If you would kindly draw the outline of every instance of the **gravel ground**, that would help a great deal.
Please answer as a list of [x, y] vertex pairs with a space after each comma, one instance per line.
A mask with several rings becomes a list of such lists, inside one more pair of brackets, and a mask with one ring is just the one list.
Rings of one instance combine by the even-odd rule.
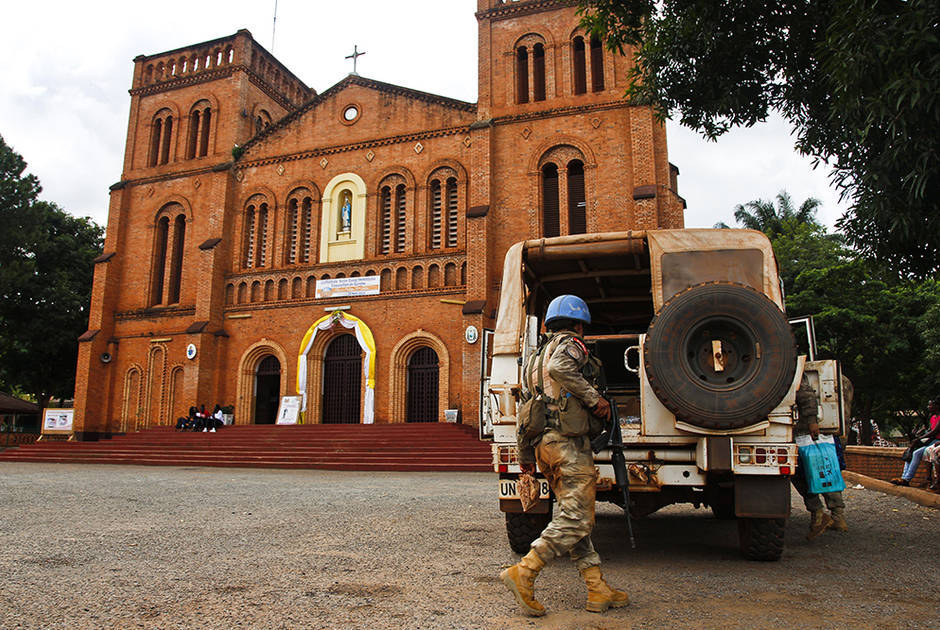
[[0, 541], [0, 628], [494, 628], [723, 628], [940, 628], [939, 585], [935, 562], [940, 523], [939, 511], [871, 490], [846, 491], [850, 533], [827, 533], [812, 543], [803, 539], [809, 520], [796, 494], [783, 559], [775, 563], [748, 562], [738, 555], [735, 523], [714, 520], [708, 511], [675, 505], [635, 524], [639, 549], [632, 551], [623, 544], [621, 512], [612, 505], [599, 505], [595, 539], [608, 581], [631, 592], [632, 606], [597, 616], [582, 610], [586, 590], [567, 558], [551, 564], [537, 581], [537, 596], [551, 613], [537, 620], [521, 616], [496, 574], [516, 559], [506, 543], [504, 520], [497, 507], [495, 474], [367, 473], [0, 463]]

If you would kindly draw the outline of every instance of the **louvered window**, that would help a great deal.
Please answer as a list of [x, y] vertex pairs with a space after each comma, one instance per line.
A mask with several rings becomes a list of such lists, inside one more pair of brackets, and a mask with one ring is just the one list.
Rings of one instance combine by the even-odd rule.
[[533, 75], [534, 101], [544, 101], [546, 97], [545, 53], [544, 46], [540, 43], [534, 46], [533, 51]]
[[312, 199], [309, 197], [304, 197], [302, 207], [302, 233], [303, 241], [301, 251], [301, 262], [308, 263], [311, 258], [312, 236]]
[[382, 218], [381, 225], [381, 253], [386, 254], [390, 253], [391, 245], [392, 216], [391, 207], [392, 201], [391, 194], [391, 190], [389, 186], [384, 186], [381, 191]]
[[434, 179], [431, 184], [431, 230], [430, 249], [441, 249], [442, 210], [442, 196], [441, 181]]
[[517, 49], [516, 60], [517, 96], [517, 103], [529, 103], [529, 83], [528, 60], [528, 51], [524, 46]]
[[585, 46], [584, 39], [579, 36], [574, 39], [572, 48], [573, 58], [573, 70], [574, 74], [573, 79], [574, 94], [583, 94], [587, 92], [586, 83], [586, 69]]
[[586, 206], [584, 172], [583, 162], [574, 159], [568, 164], [567, 175], [568, 209], [568, 226], [570, 234], [581, 234], [587, 232], [586, 219]]
[[396, 187], [396, 217], [395, 240], [395, 251], [400, 253], [405, 251], [406, 222], [406, 190], [404, 185], [401, 184]]
[[457, 182], [455, 178], [449, 178], [447, 181], [446, 193], [447, 191], [447, 247], [456, 247], [458, 243], [458, 207]]
[[267, 204], [261, 204], [258, 214], [258, 239], [257, 250], [258, 254], [256, 267], [264, 267], [266, 264], [267, 242], [268, 218], [268, 209]]
[[548, 163], [542, 169], [542, 237], [553, 237], [560, 235], [559, 220], [559, 187], [558, 168], [554, 163]]
[[591, 59], [592, 90], [595, 92], [603, 91], [605, 86], [604, 78], [603, 57], [603, 50], [601, 42], [596, 36], [592, 36], [590, 41]]
[[288, 206], [288, 239], [287, 264], [291, 265], [297, 263], [297, 239], [299, 228], [298, 219], [299, 221], [298, 203], [296, 199], [290, 199]]
[[243, 264], [244, 268], [251, 268], [254, 262], [255, 242], [255, 210], [254, 206], [249, 206], [246, 212], [245, 227], [245, 250]]

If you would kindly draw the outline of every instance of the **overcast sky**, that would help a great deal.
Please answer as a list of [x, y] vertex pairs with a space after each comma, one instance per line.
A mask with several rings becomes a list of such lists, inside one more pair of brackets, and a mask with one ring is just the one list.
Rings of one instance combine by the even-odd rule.
[[[0, 134], [28, 163], [27, 170], [41, 179], [44, 199], [55, 202], [71, 213], [106, 224], [109, 186], [121, 178], [134, 56], [154, 54], [224, 36], [244, 28], [309, 86], [322, 93], [353, 69], [345, 58], [356, 45], [367, 54], [359, 59], [358, 73], [365, 77], [467, 101], [476, 102], [477, 44], [476, 0], [345, 0], [341, 2], [318, 0], [167, 0], [157, 3], [109, 0], [66, 2], [59, 0], [29, 0], [4, 4], [0, 33], [0, 58], [4, 59], [4, 79], [0, 94]], [[789, 127], [779, 119], [748, 130], [737, 130], [714, 144], [675, 124], [668, 124], [669, 160], [680, 168], [679, 192], [687, 200], [686, 227], [710, 227], [719, 220], [733, 225], [733, 206], [758, 198], [770, 199], [785, 188], [797, 204], [812, 196], [823, 202], [818, 218], [831, 227], [847, 206], [828, 185], [825, 169], [812, 170], [810, 160], [795, 153]]]

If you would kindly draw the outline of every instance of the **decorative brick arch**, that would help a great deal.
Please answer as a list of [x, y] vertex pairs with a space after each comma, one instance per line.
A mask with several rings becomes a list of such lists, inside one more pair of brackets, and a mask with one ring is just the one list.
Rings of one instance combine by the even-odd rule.
[[528, 166], [528, 171], [531, 176], [538, 177], [540, 168], [554, 149], [568, 145], [576, 149], [581, 152], [585, 169], [596, 168], [597, 164], [595, 155], [588, 144], [582, 140], [568, 135], [555, 135], [537, 147], [535, 151], [531, 154]]
[[235, 424], [251, 424], [253, 420], [255, 397], [255, 374], [259, 364], [266, 355], [274, 355], [281, 364], [280, 396], [287, 395], [290, 380], [287, 376], [287, 355], [283, 348], [276, 342], [267, 339], [263, 339], [251, 345], [241, 356], [237, 373], [235, 411]]
[[143, 370], [139, 364], [133, 363], [124, 375], [124, 383], [122, 399], [121, 432], [125, 433], [136, 430], [139, 414], [143, 411], [141, 407], [142, 400], [141, 398], [143, 390], [142, 385], [142, 378]]
[[144, 414], [142, 420], [138, 425], [137, 429], [146, 428], [166, 424], [167, 381], [168, 349], [166, 343], [152, 343], [148, 351], [145, 382]]
[[401, 339], [393, 349], [391, 353], [389, 373], [390, 377], [389, 398], [389, 423], [404, 423], [407, 419], [407, 377], [408, 361], [414, 352], [423, 347], [429, 347], [437, 353], [439, 364], [438, 408], [443, 415], [443, 409], [448, 409], [449, 393], [449, 354], [446, 346], [440, 338], [428, 332], [419, 329]]

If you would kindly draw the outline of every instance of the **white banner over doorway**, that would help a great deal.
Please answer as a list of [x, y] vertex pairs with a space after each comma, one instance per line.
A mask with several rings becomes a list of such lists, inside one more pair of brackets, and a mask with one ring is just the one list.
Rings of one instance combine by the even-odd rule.
[[366, 386], [363, 417], [363, 423], [371, 425], [374, 421], [375, 356], [375, 342], [371, 331], [363, 321], [342, 311], [336, 311], [321, 318], [312, 324], [303, 337], [298, 358], [297, 391], [302, 397], [301, 411], [306, 411], [307, 407], [306, 389], [307, 385], [307, 356], [319, 331], [326, 331], [338, 324], [347, 329], [354, 330], [358, 343], [364, 352], [363, 365], [363, 373], [366, 378]]

